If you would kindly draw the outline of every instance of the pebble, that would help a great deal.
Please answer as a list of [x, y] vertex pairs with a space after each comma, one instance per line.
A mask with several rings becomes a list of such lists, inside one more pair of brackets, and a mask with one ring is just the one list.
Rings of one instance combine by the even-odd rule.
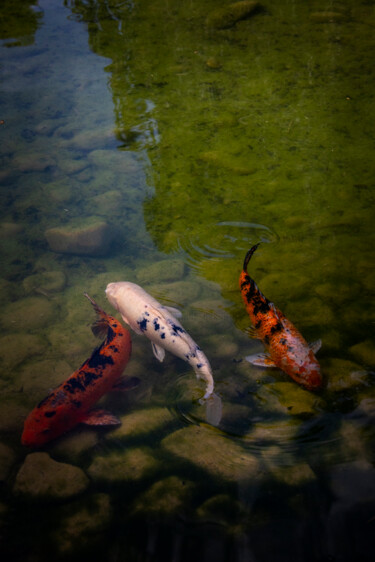
[[47, 346], [47, 342], [40, 336], [29, 334], [23, 334], [10, 334], [0, 337], [0, 363], [4, 371], [10, 370], [20, 364], [26, 359], [43, 353]]
[[230, 4], [226, 5], [221, 8], [218, 8], [209, 13], [206, 19], [206, 27], [214, 29], [225, 29], [233, 27], [239, 20], [246, 18], [255, 12], [260, 6], [258, 2], [243, 0]]
[[129, 413], [121, 417], [122, 424], [111, 432], [110, 437], [116, 439], [126, 437], [138, 437], [159, 431], [174, 420], [170, 411], [166, 408], [159, 408], [150, 408], [140, 409]]
[[56, 293], [60, 292], [65, 288], [66, 284], [66, 274], [62, 271], [47, 271], [42, 273], [37, 273], [27, 277], [25, 277], [22, 283], [24, 289], [27, 293], [38, 292], [45, 295], [45, 296], [51, 293]]
[[245, 450], [233, 441], [225, 438], [208, 429], [196, 426], [190, 426], [185, 428], [178, 430], [164, 438], [161, 443], [163, 449], [197, 467], [204, 470], [214, 477], [221, 478], [227, 481], [238, 482], [244, 479], [251, 479], [255, 480], [261, 478], [261, 472], [258, 460], [255, 456]]
[[97, 256], [107, 255], [110, 251], [114, 237], [114, 233], [110, 225], [100, 219], [93, 218], [85, 221], [81, 220], [71, 221], [70, 224], [48, 229], [44, 232], [51, 251], [58, 253], [78, 255]]
[[64, 516], [56, 531], [55, 539], [61, 554], [67, 555], [75, 553], [88, 545], [92, 548], [95, 543], [96, 539], [100, 538], [100, 533], [109, 527], [113, 515], [110, 497], [108, 494], [98, 493], [91, 496], [86, 500], [80, 501], [79, 505], [75, 504], [66, 507], [65, 511], [69, 510], [73, 512]]
[[136, 499], [132, 507], [134, 513], [151, 518], [167, 516], [179, 516], [183, 515], [192, 496], [194, 487], [193, 483], [188, 480], [175, 476], [170, 476], [162, 480], [156, 482], [147, 490]]
[[350, 352], [354, 357], [357, 360], [361, 363], [369, 367], [375, 367], [375, 349], [373, 340], [368, 339], [360, 343], [353, 346], [349, 349]]
[[159, 461], [155, 458], [150, 449], [144, 447], [142, 448], [130, 448], [120, 452], [118, 451], [112, 452], [105, 456], [96, 456], [88, 469], [89, 476], [95, 481], [120, 482], [130, 482], [137, 481], [149, 476], [159, 468]]
[[184, 277], [185, 271], [185, 264], [183, 260], [175, 259], [170, 259], [168, 260], [163, 260], [155, 262], [148, 266], [142, 268], [137, 271], [137, 277], [139, 284], [144, 285], [142, 284], [154, 283], [156, 280], [158, 283], [179, 281]]
[[44, 297], [34, 297], [33, 296], [20, 299], [6, 306], [0, 316], [0, 322], [7, 330], [11, 329], [15, 330], [22, 329], [26, 331], [42, 328], [49, 324], [56, 317], [56, 310], [53, 304]]
[[79, 468], [72, 465], [54, 461], [45, 451], [28, 454], [25, 460], [17, 475], [13, 489], [15, 494], [32, 498], [45, 499], [65, 499], [70, 498], [85, 491], [89, 485], [89, 480], [83, 471]]

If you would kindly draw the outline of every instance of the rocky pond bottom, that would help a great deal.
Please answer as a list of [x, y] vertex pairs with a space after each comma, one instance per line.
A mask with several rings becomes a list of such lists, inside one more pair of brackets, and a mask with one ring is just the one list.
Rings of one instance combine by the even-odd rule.
[[[213, 364], [217, 392], [223, 403], [222, 419], [216, 428], [207, 423], [204, 406], [199, 403], [203, 388], [188, 365], [169, 354], [161, 365], [153, 356], [148, 340], [133, 334], [133, 353], [125, 374], [141, 378], [141, 385], [127, 393], [110, 393], [100, 403], [121, 418], [122, 425], [110, 431], [79, 427], [39, 451], [28, 451], [19, 444], [25, 416], [53, 385], [58, 384], [72, 372], [96, 343], [88, 328], [93, 315], [83, 296], [66, 287], [63, 270], [24, 279], [25, 297], [7, 305], [3, 317], [13, 317], [16, 331], [0, 339], [3, 362], [0, 419], [0, 474], [2, 497], [0, 507], [3, 559], [28, 561], [53, 559], [134, 560], [321, 560], [351, 560], [353, 551], [365, 561], [372, 559], [374, 540], [375, 475], [373, 450], [375, 406], [374, 373], [363, 366], [372, 360], [367, 340], [352, 348], [345, 358], [335, 356], [332, 342], [320, 359], [326, 387], [319, 393], [306, 392], [278, 371], [258, 369], [241, 359], [252, 350], [262, 349], [260, 344], [235, 327], [216, 284], [190, 276], [182, 260], [173, 257], [127, 273], [127, 278], [142, 284], [152, 293], [182, 307], [184, 327], [192, 334], [199, 328], [200, 344]], [[101, 289], [109, 278], [107, 272], [92, 277], [86, 289], [109, 311]], [[54, 324], [56, 306], [67, 306], [67, 315], [59, 328]], [[40, 291], [27, 292], [37, 285]]]

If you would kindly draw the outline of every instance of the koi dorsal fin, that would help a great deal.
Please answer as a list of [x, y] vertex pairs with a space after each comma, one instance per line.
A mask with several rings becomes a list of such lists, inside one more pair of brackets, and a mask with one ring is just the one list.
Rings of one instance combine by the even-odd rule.
[[91, 303], [96, 313], [99, 317], [93, 324], [91, 328], [94, 335], [98, 337], [104, 337], [107, 335], [109, 324], [108, 320], [108, 316], [102, 308], [85, 292], [84, 295]]

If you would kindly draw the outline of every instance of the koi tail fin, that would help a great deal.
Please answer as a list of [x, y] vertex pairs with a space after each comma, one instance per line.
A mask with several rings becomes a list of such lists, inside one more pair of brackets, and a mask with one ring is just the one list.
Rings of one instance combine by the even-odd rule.
[[247, 272], [247, 267], [250, 260], [253, 254], [258, 247], [260, 243], [259, 243], [255, 245], [254, 245], [247, 253], [244, 260], [243, 266], [243, 270], [246, 274]]
[[109, 321], [107, 313], [102, 309], [85, 291], [84, 295], [91, 303], [95, 311], [98, 316], [97, 320], [94, 322], [91, 328], [94, 335], [98, 337], [104, 337], [107, 335], [109, 326]]

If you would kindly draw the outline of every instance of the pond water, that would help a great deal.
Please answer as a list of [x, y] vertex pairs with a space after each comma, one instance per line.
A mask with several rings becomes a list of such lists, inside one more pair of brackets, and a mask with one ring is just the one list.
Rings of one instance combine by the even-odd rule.
[[[375, 1], [292, 0], [236, 3], [210, 0], [2, 0], [0, 8], [0, 182], [1, 321], [0, 352], [0, 549], [2, 561], [81, 560], [126, 561], [277, 562], [371, 561], [375, 545], [375, 442], [374, 261]], [[146, 337], [132, 333], [133, 351], [125, 373], [141, 380], [133, 391], [106, 394], [99, 404], [122, 420], [114, 429], [79, 426], [39, 450], [30, 450], [20, 444], [24, 420], [33, 407], [83, 363], [98, 344], [90, 330], [95, 314], [82, 293], [86, 292], [110, 314], [117, 314], [104, 295], [108, 282], [134, 281], [163, 303], [181, 309], [183, 325], [209, 358], [222, 408], [220, 420], [209, 419], [202, 398], [205, 389], [188, 364], [170, 353], [159, 363]], [[262, 242], [248, 269], [263, 293], [281, 309], [310, 342], [322, 338], [319, 359], [325, 383], [319, 392], [308, 392], [279, 370], [256, 367], [243, 358], [263, 351], [263, 344], [248, 335], [250, 321], [242, 302], [238, 281], [246, 251], [257, 242]]]

